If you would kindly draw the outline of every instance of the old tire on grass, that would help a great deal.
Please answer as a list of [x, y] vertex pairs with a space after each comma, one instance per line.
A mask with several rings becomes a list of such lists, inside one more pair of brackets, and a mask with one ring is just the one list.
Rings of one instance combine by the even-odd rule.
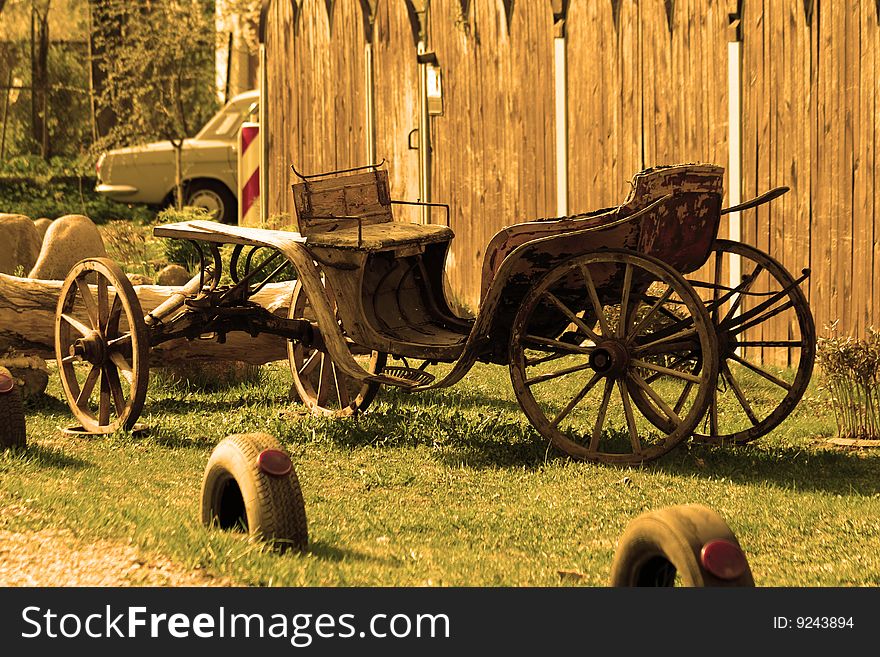
[[20, 393], [9, 370], [4, 367], [0, 367], [0, 452], [9, 448], [22, 448], [26, 446], [26, 423]]
[[201, 518], [204, 525], [247, 532], [271, 543], [281, 550], [292, 549], [305, 550], [308, 543], [307, 522], [303, 498], [298, 479], [289, 458], [275, 438], [265, 433], [230, 435], [217, 445], [208, 462], [203, 479], [201, 501]]
[[612, 564], [611, 585], [624, 587], [643, 586], [730, 587], [755, 585], [747, 560], [730, 528], [717, 512], [702, 505], [683, 505], [660, 509], [640, 515], [629, 524], [621, 538]]

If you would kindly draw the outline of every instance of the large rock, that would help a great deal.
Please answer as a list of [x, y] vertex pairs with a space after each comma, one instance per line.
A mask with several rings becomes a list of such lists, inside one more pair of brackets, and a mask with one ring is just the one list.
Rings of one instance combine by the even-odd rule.
[[31, 219], [23, 215], [7, 214], [0, 213], [0, 273], [14, 274], [20, 266], [25, 274], [33, 267], [39, 256], [41, 240], [39, 233]]
[[61, 280], [65, 278], [74, 264], [85, 258], [107, 256], [103, 241], [96, 225], [87, 217], [80, 215], [66, 215], [55, 220], [46, 232], [37, 261], [27, 277], [37, 279]]
[[182, 266], [175, 264], [170, 264], [158, 272], [156, 279], [157, 285], [170, 286], [184, 286], [191, 278], [190, 273]]
[[52, 223], [52, 220], [47, 218], [39, 218], [33, 221], [42, 242], [49, 227]]

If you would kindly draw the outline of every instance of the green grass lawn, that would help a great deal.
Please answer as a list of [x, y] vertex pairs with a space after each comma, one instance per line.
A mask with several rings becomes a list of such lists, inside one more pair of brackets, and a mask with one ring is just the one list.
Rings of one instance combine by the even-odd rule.
[[[671, 504], [702, 503], [715, 508], [728, 520], [745, 549], [758, 585], [880, 585], [880, 453], [829, 447], [823, 441], [836, 431], [827, 395], [813, 386], [792, 417], [770, 435], [746, 447], [709, 447], [686, 443], [659, 460], [636, 470], [573, 462], [549, 447], [531, 428], [514, 399], [506, 368], [480, 366], [451, 390], [413, 395], [383, 390], [368, 414], [355, 421], [317, 419], [297, 412], [301, 407], [288, 401], [289, 373], [279, 364], [263, 368], [261, 383], [210, 393], [160, 386], [155, 376], [142, 420], [152, 428], [148, 436], [69, 437], [59, 430], [73, 422], [54, 375], [47, 400], [28, 409], [29, 448], [26, 452], [0, 455], [0, 507], [25, 507], [29, 513], [0, 515], [0, 528], [14, 532], [63, 526], [85, 541], [104, 539], [133, 544], [143, 551], [247, 585], [561, 585], [560, 570], [583, 572], [583, 585], [606, 584], [616, 541], [628, 522], [641, 512]], [[205, 529], [197, 520], [201, 475], [213, 446], [229, 433], [264, 430], [277, 436], [291, 453], [303, 487], [312, 546], [308, 554], [275, 554], [244, 535]]]

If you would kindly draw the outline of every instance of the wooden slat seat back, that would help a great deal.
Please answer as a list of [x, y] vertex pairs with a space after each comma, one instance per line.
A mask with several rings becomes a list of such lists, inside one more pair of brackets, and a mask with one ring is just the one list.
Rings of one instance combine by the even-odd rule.
[[293, 184], [293, 192], [299, 232], [306, 237], [320, 233], [332, 232], [344, 228], [357, 228], [359, 217], [361, 226], [393, 222], [387, 170], [345, 174]]

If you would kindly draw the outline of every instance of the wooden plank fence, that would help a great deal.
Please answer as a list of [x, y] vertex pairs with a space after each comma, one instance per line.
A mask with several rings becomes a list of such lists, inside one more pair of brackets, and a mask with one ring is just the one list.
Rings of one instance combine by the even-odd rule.
[[[697, 160], [728, 165], [728, 44], [738, 24], [742, 47], [742, 196], [746, 199], [777, 185], [790, 185], [792, 192], [769, 206], [742, 214], [742, 240], [772, 254], [796, 275], [804, 266], [812, 269], [808, 290], [818, 329], [836, 319], [845, 333], [862, 334], [868, 326], [880, 326], [880, 172], [877, 165], [880, 100], [880, 3], [874, 0], [431, 0], [278, 0], [268, 3], [267, 30], [270, 163], [270, 214], [277, 225], [292, 211], [290, 163], [308, 172], [364, 164], [372, 149], [388, 162], [394, 197], [414, 199], [419, 196], [419, 153], [413, 148], [419, 123], [418, 42], [435, 54], [442, 73], [444, 113], [431, 118], [431, 200], [450, 203], [456, 239], [448, 269], [449, 293], [459, 308], [477, 309], [482, 252], [495, 230], [518, 221], [556, 214], [557, 176], [566, 176], [569, 213], [592, 210], [622, 202], [635, 171], [657, 164]], [[554, 41], [565, 38], [567, 144], [556, 145]], [[768, 336], [784, 337], [792, 327], [768, 325]], [[568, 169], [557, 171], [557, 147], [564, 149]], [[366, 62], [368, 47], [372, 54], [372, 74]]]

